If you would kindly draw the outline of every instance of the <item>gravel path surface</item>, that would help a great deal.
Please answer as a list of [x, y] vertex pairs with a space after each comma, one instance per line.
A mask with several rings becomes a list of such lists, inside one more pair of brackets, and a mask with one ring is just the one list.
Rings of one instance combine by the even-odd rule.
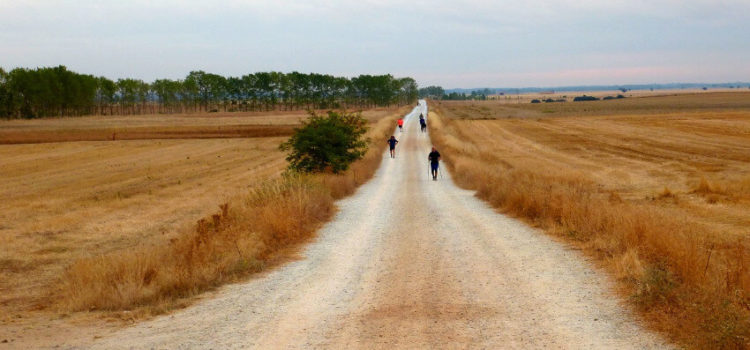
[[340, 210], [335, 219], [320, 231], [318, 239], [303, 251], [304, 259], [289, 263], [249, 283], [226, 286], [216, 297], [182, 311], [128, 328], [100, 340], [93, 348], [109, 349], [132, 348], [180, 349], [285, 348], [485, 348], [641, 349], [670, 347], [661, 338], [642, 329], [611, 294], [609, 281], [591, 267], [577, 251], [571, 250], [518, 221], [497, 213], [469, 192], [455, 187], [445, 169], [439, 182], [428, 178], [427, 155], [431, 146], [427, 135], [419, 132], [418, 116], [425, 102], [406, 118], [404, 132], [395, 134], [399, 141], [396, 159], [385, 158], [376, 176], [353, 196], [339, 202]]

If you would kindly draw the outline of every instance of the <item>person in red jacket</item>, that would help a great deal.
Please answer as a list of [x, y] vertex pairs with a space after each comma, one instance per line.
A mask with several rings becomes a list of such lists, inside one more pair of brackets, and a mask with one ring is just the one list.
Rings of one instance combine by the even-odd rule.
[[400, 131], [402, 132], [403, 130], [403, 126], [404, 122], [403, 118], [400, 118], [398, 121], [398, 126]]

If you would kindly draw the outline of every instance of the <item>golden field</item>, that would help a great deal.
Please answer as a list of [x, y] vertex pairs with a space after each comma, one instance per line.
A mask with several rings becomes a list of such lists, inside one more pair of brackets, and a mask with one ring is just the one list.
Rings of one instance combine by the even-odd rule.
[[[300, 111], [244, 112], [181, 114], [161, 114], [126, 116], [93, 116], [82, 118], [11, 120], [2, 121], [0, 125], [0, 144], [17, 144], [74, 141], [107, 141], [145, 139], [183, 139], [236, 138], [280, 136], [289, 136], [301, 120], [307, 119], [308, 113]], [[390, 113], [389, 109], [372, 109], [363, 114], [370, 121], [376, 120]]]
[[430, 116], [432, 136], [453, 169], [458, 184], [478, 191], [477, 195], [504, 211], [516, 215], [581, 248], [593, 256], [620, 281], [623, 291], [651, 325], [679, 343], [692, 348], [747, 348], [750, 335], [750, 124], [750, 93], [714, 93], [635, 98], [604, 101], [531, 104], [512, 106], [497, 101], [437, 103]]
[[[516, 105], [524, 105], [535, 99], [543, 100], [550, 99], [566, 99], [570, 102], [574, 97], [584, 95], [593, 96], [601, 99], [608, 96], [616, 97], [618, 95], [622, 95], [625, 97], [649, 98], [654, 97], [673, 97], [683, 95], [700, 95], [704, 98], [711, 98], [717, 94], [730, 93], [745, 93], [750, 91], [745, 88], [713, 88], [705, 90], [704, 89], [663, 89], [651, 91], [649, 90], [629, 90], [625, 92], [617, 90], [577, 91], [554, 91], [543, 93], [530, 93], [514, 94], [510, 90], [504, 95], [491, 95], [487, 98], [496, 103]], [[695, 100], [691, 101], [681, 100], [695, 105], [705, 106], [705, 103], [701, 103]], [[640, 101], [646, 105], [650, 103], [649, 101]], [[525, 108], [529, 106], [515, 106]]]
[[[4, 184], [0, 191], [0, 298], [0, 321], [8, 325], [32, 310], [50, 310], [64, 313], [83, 310], [128, 310], [145, 306], [146, 314], [161, 312], [177, 305], [175, 301], [258, 269], [273, 252], [309, 236], [321, 220], [325, 220], [333, 210], [332, 199], [348, 194], [377, 167], [382, 142], [374, 143], [372, 155], [355, 165], [356, 175], [329, 176], [280, 180], [278, 176], [287, 164], [277, 146], [286, 139], [273, 133], [264, 137], [214, 135], [212, 130], [279, 126], [284, 126], [286, 135], [307, 116], [303, 113], [247, 114], [214, 115], [93, 117], [0, 122], [0, 139], [11, 134], [30, 143], [0, 145], [0, 175]], [[373, 125], [370, 135], [374, 140], [390, 130], [396, 117], [404, 109], [375, 109], [362, 113]], [[93, 141], [70, 141], [49, 135], [107, 134], [111, 129], [125, 135], [135, 129], [152, 131], [137, 138], [152, 137], [157, 139]], [[186, 256], [182, 249], [192, 249], [210, 233], [233, 241], [217, 239]], [[200, 274], [191, 269], [192, 279], [180, 274], [188, 263], [203, 264], [212, 260]], [[183, 138], [160, 138], [153, 130], [174, 134], [188, 129], [197, 133]], [[279, 222], [264, 221], [256, 217], [269, 208], [278, 211]], [[304, 232], [295, 229], [290, 217], [306, 221]], [[316, 209], [320, 213], [306, 212], [321, 199], [313, 196], [331, 197]], [[229, 259], [224, 248], [230, 249], [238, 258]], [[163, 267], [164, 271], [149, 270], [149, 266]], [[160, 282], [170, 287], [159, 289]]]

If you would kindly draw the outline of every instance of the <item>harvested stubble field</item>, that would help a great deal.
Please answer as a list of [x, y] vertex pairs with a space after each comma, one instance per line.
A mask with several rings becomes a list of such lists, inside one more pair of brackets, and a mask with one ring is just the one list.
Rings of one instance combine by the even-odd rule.
[[[600, 101], [590, 101], [572, 102], [573, 97], [583, 93], [567, 93], [567, 102], [554, 102], [533, 104], [528, 101], [536, 95], [522, 95], [521, 103], [500, 100], [488, 101], [437, 101], [436, 105], [444, 104], [451, 107], [452, 117], [463, 119], [537, 118], [548, 117], [571, 116], [639, 115], [644, 114], [708, 111], [714, 112], [720, 110], [724, 111], [733, 110], [747, 111], [750, 107], [749, 92], [732, 92], [710, 93], [705, 92], [685, 93], [674, 92], [670, 94], [663, 92], [645, 92], [634, 95], [639, 97]], [[563, 96], [540, 97], [556, 99]], [[602, 94], [592, 93], [590, 95], [602, 96]]]
[[[0, 144], [15, 144], [78, 141], [103, 141], [145, 139], [183, 139], [234, 138], [288, 136], [299, 123], [308, 117], [308, 113], [296, 111], [247, 112], [152, 115], [120, 116], [96, 116], [80, 118], [21, 120], [3, 121], [0, 127]], [[386, 109], [371, 109], [363, 115], [370, 121], [378, 120], [391, 112]]]
[[[488, 97], [493, 103], [510, 104], [514, 107], [535, 109], [541, 106], [547, 106], [554, 103], [542, 103], [531, 106], [522, 106], [536, 99], [543, 101], [549, 99], [566, 99], [569, 103], [574, 97], [584, 95], [596, 97], [600, 99], [622, 95], [627, 98], [631, 97], [642, 98], [660, 98], [658, 99], [688, 95], [700, 95], [704, 98], [710, 99], [718, 95], [726, 93], [737, 93], [741, 94], [750, 92], [750, 90], [743, 88], [729, 89], [731, 88], [713, 88], [709, 90], [695, 89], [672, 89], [656, 90], [652, 91], [648, 90], [629, 90], [625, 92], [618, 90], [574, 91], [562, 91], [542, 93], [532, 93], [516, 94], [510, 93], [503, 95], [492, 95]], [[707, 101], [700, 102], [695, 100], [689, 101], [678, 97], [677, 100], [691, 104], [697, 107], [707, 107]], [[644, 104], [640, 108], [645, 108], [651, 103], [661, 104], [661, 102], [655, 101], [640, 101]], [[583, 112], [583, 109], [575, 108], [576, 109]]]
[[[234, 239], [233, 253], [239, 248], [236, 237], [265, 224], [275, 233], [285, 230], [304, 237], [256, 237], [248, 245], [264, 245], [258, 257], [242, 251], [240, 262], [229, 261], [238, 275], [258, 269], [271, 250], [304, 238], [332, 209], [321, 204], [320, 213], [300, 213], [296, 219], [307, 220], [302, 214], [310, 214], [313, 223], [302, 231], [288, 225], [300, 224], [281, 211], [276, 222], [259, 208], [268, 206], [275, 210], [306, 210], [305, 198], [314, 202], [320, 200], [309, 196], [333, 198], [347, 194], [368, 177], [368, 169], [377, 167], [380, 157], [370, 157], [356, 166], [358, 176], [334, 176], [310, 179], [275, 180], [287, 164], [277, 146], [286, 139], [273, 133], [266, 137], [215, 136], [211, 131], [221, 127], [231, 132], [238, 124], [250, 130], [256, 126], [282, 125], [288, 135], [306, 113], [261, 115], [256, 113], [247, 115], [206, 115], [123, 117], [91, 117], [0, 122], [0, 139], [11, 134], [30, 143], [0, 145], [0, 176], [3, 180], [0, 207], [0, 315], [5, 331], [24, 326], [29, 337], [35, 336], [30, 330], [40, 322], [36, 310], [62, 312], [96, 309], [129, 310], [140, 307], [142, 314], [158, 313], [180, 305], [180, 299], [232, 278], [231, 274], [209, 264], [201, 281], [182, 278], [179, 285], [161, 294], [153, 290], [167, 275], [148, 270], [150, 262], [170, 270], [163, 258], [183, 254], [173, 247], [182, 245], [194, 249], [194, 235], [206, 234], [207, 227], [218, 230], [211, 222], [211, 215], [219, 211], [219, 205], [229, 202], [231, 207], [220, 213], [223, 233], [215, 235]], [[188, 129], [198, 133], [185, 139], [146, 139], [106, 141], [74, 141], [49, 135], [71, 135], [106, 134], [110, 129], [125, 134], [134, 129], [159, 130], [173, 133]], [[376, 109], [362, 113], [375, 126], [370, 135], [378, 141], [402, 110]], [[224, 255], [220, 249], [213, 247], [206, 259]], [[195, 228], [196, 220], [209, 217], [202, 227]], [[133, 274], [140, 284], [127, 280]], [[297, 203], [284, 202], [278, 197], [284, 197]], [[194, 261], [201, 253], [191, 252]], [[301, 204], [301, 208], [280, 207]], [[378, 142], [375, 153], [385, 144]], [[225, 277], [211, 277], [212, 272]], [[99, 300], [105, 294], [111, 299]], [[35, 321], [24, 321], [33, 315]]]
[[[715, 94], [682, 95], [577, 103], [509, 106], [498, 102], [442, 102], [430, 116], [432, 136], [453, 168], [456, 181], [466, 187], [478, 190], [478, 196], [507, 212], [517, 215], [586, 250], [621, 282], [623, 291], [654, 328], [665, 332], [679, 343], [694, 348], [747, 348], [750, 335], [750, 128], [750, 93], [719, 93]], [[508, 118], [510, 114], [526, 118]]]

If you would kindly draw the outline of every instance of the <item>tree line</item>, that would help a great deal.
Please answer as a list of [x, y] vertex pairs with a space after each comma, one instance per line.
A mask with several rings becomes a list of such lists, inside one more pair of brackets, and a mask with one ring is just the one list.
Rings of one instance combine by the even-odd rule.
[[474, 90], [469, 94], [458, 92], [454, 92], [446, 93], [442, 87], [438, 86], [430, 86], [419, 89], [419, 98], [428, 98], [436, 100], [486, 100], [488, 95], [494, 94], [490, 89]]
[[73, 72], [62, 66], [32, 69], [16, 68], [7, 72], [0, 67], [0, 118], [27, 118], [61, 116], [167, 113], [227, 111], [253, 111], [356, 108], [410, 104], [415, 102], [419, 95], [417, 83], [411, 78], [395, 78], [391, 75], [361, 75], [350, 78], [313, 73], [258, 72], [237, 77], [226, 77], [201, 71], [192, 71], [182, 80], [158, 79], [151, 83], [129, 78], [115, 80]]

